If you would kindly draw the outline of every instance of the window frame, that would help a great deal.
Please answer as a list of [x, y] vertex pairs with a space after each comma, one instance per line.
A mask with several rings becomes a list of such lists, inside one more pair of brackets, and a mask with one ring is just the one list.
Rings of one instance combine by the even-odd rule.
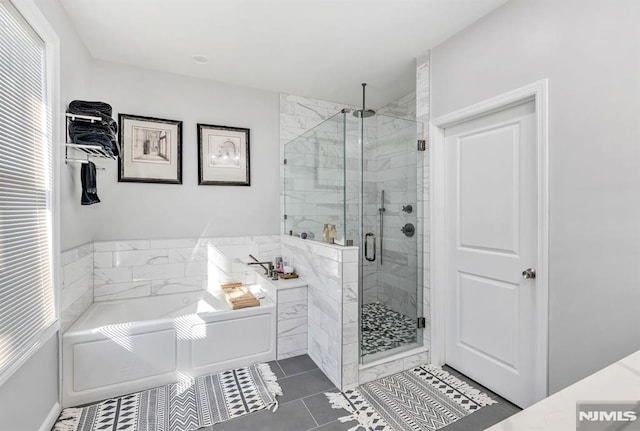
[[[50, 256], [52, 272], [52, 281], [54, 300], [55, 319], [50, 325], [42, 330], [34, 339], [29, 349], [13, 360], [0, 374], [0, 388], [44, 345], [53, 337], [57, 337], [59, 344], [60, 288], [60, 201], [59, 197], [60, 181], [61, 146], [64, 142], [64, 111], [60, 106], [60, 43], [58, 35], [51, 26], [39, 8], [33, 0], [0, 0], [1, 4], [7, 4], [18, 12], [35, 33], [42, 39], [45, 45], [45, 77], [47, 101], [47, 111], [50, 118], [51, 126], [52, 164], [52, 178], [50, 203], [51, 209], [51, 221]], [[59, 388], [61, 387], [61, 376], [60, 370], [58, 376]], [[59, 348], [58, 364], [59, 371], [61, 366]]]

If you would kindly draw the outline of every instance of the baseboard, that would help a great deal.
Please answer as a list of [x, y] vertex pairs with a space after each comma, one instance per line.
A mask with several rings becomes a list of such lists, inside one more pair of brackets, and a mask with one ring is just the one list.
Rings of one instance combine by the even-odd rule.
[[40, 427], [38, 431], [50, 431], [53, 427], [61, 411], [61, 406], [57, 401], [47, 416], [43, 423]]

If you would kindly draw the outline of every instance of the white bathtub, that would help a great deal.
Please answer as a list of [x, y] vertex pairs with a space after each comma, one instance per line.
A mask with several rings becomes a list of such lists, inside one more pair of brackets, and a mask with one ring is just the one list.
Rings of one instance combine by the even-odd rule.
[[205, 291], [188, 293], [109, 301], [94, 303], [62, 337], [63, 393], [63, 407], [86, 403], [158, 386], [193, 376], [216, 372], [257, 362], [274, 360], [276, 355], [276, 307], [268, 298], [262, 299], [261, 306], [232, 311], [226, 302]]

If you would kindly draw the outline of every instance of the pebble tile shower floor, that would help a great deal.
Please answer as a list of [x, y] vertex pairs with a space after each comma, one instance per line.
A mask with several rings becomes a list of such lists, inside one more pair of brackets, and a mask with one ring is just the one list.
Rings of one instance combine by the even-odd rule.
[[362, 327], [361, 354], [364, 355], [372, 354], [392, 349], [407, 344], [416, 342], [416, 320], [393, 310], [381, 303], [370, 303], [368, 304], [363, 304], [362, 315]]

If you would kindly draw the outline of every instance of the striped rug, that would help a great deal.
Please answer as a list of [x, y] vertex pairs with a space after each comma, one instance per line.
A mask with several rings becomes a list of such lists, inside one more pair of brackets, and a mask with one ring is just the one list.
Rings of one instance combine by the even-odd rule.
[[253, 412], [277, 406], [276, 395], [282, 395], [282, 391], [268, 364], [263, 363], [200, 377], [120, 397], [81, 407], [64, 409], [61, 414], [52, 431], [191, 431]]
[[362, 429], [369, 431], [432, 431], [437, 430], [487, 405], [497, 403], [490, 397], [438, 367], [425, 365], [373, 381], [360, 386], [356, 389], [338, 393], [325, 393], [334, 409], [342, 408], [348, 411], [349, 415], [339, 419], [343, 422], [358, 421], [351, 430]]

